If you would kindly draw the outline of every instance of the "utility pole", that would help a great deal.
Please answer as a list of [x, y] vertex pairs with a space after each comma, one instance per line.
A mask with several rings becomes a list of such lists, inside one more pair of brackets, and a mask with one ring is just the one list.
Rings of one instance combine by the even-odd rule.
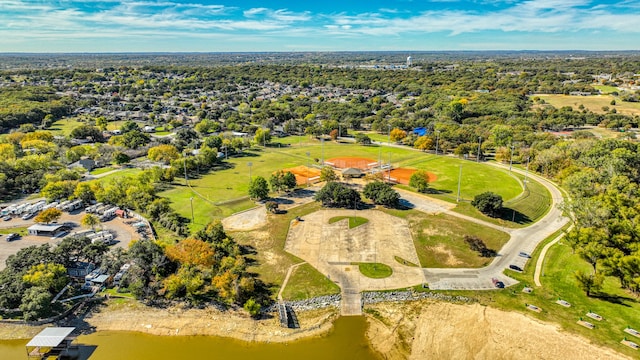
[[324, 136], [321, 138], [322, 150], [321, 165], [324, 166]]
[[389, 122], [388, 127], [388, 141], [389, 145], [391, 144], [390, 139], [390, 131], [391, 125]]
[[388, 172], [389, 170], [388, 180], [390, 183], [391, 179], [390, 181], [391, 175], [390, 177], [391, 173], [391, 168], [392, 170], [391, 163], [391, 152], [389, 152], [389, 165]]
[[477, 162], [479, 162], [480, 153], [481, 145], [482, 137], [479, 137], [478, 151], [477, 154]]
[[525, 173], [524, 181], [524, 185], [525, 191], [527, 188], [527, 179], [529, 166], [529, 162], [530, 158], [528, 156], [527, 158], [527, 163]]
[[436, 131], [436, 150], [435, 154], [438, 155], [439, 143], [439, 135], [440, 131]]
[[186, 165], [186, 161], [187, 157], [185, 152], [183, 155], [184, 156], [183, 161], [184, 166], [185, 182], [185, 186], [188, 186], [188, 181]]
[[514, 147], [512, 144], [511, 146], [510, 161], [509, 172], [513, 171], [512, 170], [513, 156], [513, 154]]
[[457, 191], [457, 200], [455, 201], [459, 202], [460, 200], [460, 195], [461, 183], [462, 169], [462, 165], [460, 165], [459, 168], [459, 177]]
[[307, 183], [307, 187], [311, 186], [310, 185], [309, 177], [310, 173], [309, 174], [310, 166], [310, 152], [306, 152], [307, 160], [307, 167], [306, 171]]

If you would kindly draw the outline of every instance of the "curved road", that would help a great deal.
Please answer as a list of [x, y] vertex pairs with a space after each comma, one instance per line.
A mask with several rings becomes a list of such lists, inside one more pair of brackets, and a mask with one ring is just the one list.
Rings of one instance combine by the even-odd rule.
[[[444, 269], [424, 268], [425, 279], [431, 289], [478, 290], [495, 288], [491, 280], [494, 276], [504, 282], [505, 286], [515, 285], [517, 281], [503, 274], [503, 270], [508, 268], [510, 264], [519, 265], [522, 269], [529, 259], [519, 256], [520, 252], [532, 253], [540, 242], [564, 226], [568, 221], [557, 206], [563, 199], [561, 192], [554, 184], [539, 176], [530, 173], [527, 175], [542, 184], [551, 194], [552, 202], [550, 211], [542, 218], [532, 225], [525, 228], [515, 229], [501, 229], [511, 235], [510, 240], [505, 244], [491, 264], [486, 267], [477, 269], [465, 268], [452, 269], [448, 268]], [[452, 216], [464, 217], [454, 212], [446, 211]], [[512, 169], [513, 172], [524, 174], [524, 170]], [[504, 167], [500, 165], [495, 166]]]

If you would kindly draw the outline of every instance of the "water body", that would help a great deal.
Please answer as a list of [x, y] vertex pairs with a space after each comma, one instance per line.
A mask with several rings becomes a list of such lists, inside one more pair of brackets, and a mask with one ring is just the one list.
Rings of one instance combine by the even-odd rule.
[[[350, 360], [379, 359], [381, 358], [371, 349], [365, 336], [366, 324], [364, 317], [341, 317], [335, 321], [333, 330], [325, 336], [300, 340], [285, 344], [261, 343], [252, 343], [221, 337], [199, 336], [156, 336], [133, 332], [118, 332], [104, 331], [78, 337], [77, 343], [96, 347], [89, 360], [130, 360], [151, 359], [155, 360], [194, 359], [238, 359], [309, 360], [346, 359]], [[0, 359], [4, 360], [27, 359], [25, 347], [28, 340], [11, 340], [9, 341], [0, 341]]]

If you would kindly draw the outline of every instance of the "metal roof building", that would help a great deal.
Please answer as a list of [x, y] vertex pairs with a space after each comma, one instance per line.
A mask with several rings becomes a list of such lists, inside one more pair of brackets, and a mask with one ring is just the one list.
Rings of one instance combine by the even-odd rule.
[[66, 226], [59, 224], [38, 224], [31, 225], [27, 230], [29, 235], [44, 236], [52, 236], [56, 234], [60, 230]]
[[29, 342], [26, 346], [27, 354], [29, 358], [35, 358], [39, 359], [54, 354], [63, 352], [66, 349], [73, 339], [68, 336], [76, 329], [73, 327], [50, 327], [44, 329], [32, 339]]

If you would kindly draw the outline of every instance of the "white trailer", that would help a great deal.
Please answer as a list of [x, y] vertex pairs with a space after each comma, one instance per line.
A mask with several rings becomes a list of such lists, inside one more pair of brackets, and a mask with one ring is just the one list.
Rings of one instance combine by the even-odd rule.
[[71, 203], [71, 201], [65, 200], [57, 205], [56, 208], [60, 210], [65, 210], [66, 206]]

